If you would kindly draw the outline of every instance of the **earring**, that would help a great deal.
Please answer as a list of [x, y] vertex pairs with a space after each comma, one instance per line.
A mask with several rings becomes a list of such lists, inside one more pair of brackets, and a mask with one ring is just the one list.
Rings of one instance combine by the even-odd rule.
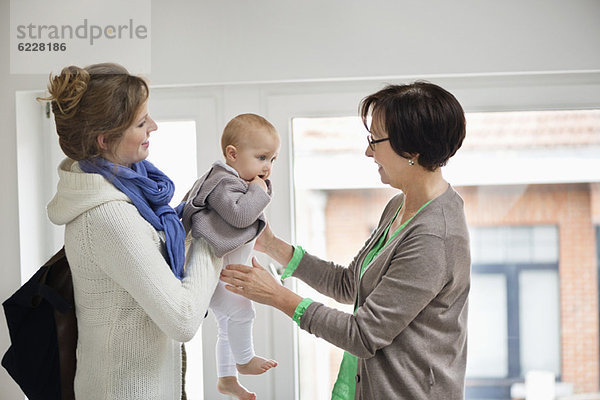
[[410, 159], [409, 158], [408, 163], [411, 167], [412, 166], [416, 163], [412, 160]]

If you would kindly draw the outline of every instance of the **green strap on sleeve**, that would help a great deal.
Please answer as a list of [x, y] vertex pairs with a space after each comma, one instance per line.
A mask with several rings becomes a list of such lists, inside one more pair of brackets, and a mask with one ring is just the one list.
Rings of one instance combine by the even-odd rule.
[[294, 246], [294, 252], [292, 258], [286, 267], [281, 277], [281, 280], [291, 277], [294, 272], [298, 266], [306, 251], [300, 246]]
[[300, 325], [300, 321], [303, 315], [307, 308], [313, 301], [312, 299], [308, 298], [304, 298], [298, 305], [296, 308], [292, 318], [298, 325]]

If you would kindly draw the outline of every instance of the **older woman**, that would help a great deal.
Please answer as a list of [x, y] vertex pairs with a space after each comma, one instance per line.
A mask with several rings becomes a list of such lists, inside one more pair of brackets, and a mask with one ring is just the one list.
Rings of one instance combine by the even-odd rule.
[[278, 283], [253, 259], [253, 267], [232, 265], [222, 272], [222, 279], [229, 284], [228, 289], [256, 301], [278, 308], [296, 321], [301, 328], [345, 350], [338, 378], [333, 388], [332, 399], [463, 399], [466, 356], [467, 303], [470, 283], [470, 261], [469, 240], [462, 199], [443, 178], [441, 168], [460, 147], [465, 136], [464, 112], [454, 96], [440, 87], [425, 81], [406, 85], [391, 85], [363, 99], [359, 111], [370, 134], [365, 155], [376, 162], [382, 182], [400, 190], [400, 194], [392, 198], [384, 209], [377, 227], [348, 268], [324, 261], [306, 252], [299, 246], [291, 246], [278, 238], [267, 228], [255, 246], [286, 267], [283, 275], [297, 277], [322, 293], [343, 303], [354, 304], [354, 313], [348, 314], [299, 296]]
[[158, 128], [147, 110], [148, 88], [143, 79], [129, 74], [125, 68], [114, 64], [97, 64], [84, 68], [70, 66], [52, 78], [48, 87], [61, 148], [67, 157], [60, 165], [57, 193], [48, 206], [48, 215], [54, 224], [65, 225], [65, 250], [72, 272], [78, 330], [77, 361], [74, 389], [77, 399], [162, 399], [179, 400], [182, 396], [182, 360], [180, 343], [190, 340], [200, 326], [217, 282], [221, 263], [200, 241], [192, 246], [187, 258], [195, 260], [184, 273], [184, 229], [176, 213], [169, 205], [174, 189], [172, 181], [145, 159], [149, 153], [149, 135]]

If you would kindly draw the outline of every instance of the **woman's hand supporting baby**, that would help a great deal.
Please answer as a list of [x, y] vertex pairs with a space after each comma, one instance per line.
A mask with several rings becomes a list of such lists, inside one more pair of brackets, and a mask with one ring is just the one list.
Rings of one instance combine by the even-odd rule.
[[254, 256], [252, 259], [252, 267], [238, 264], [232, 264], [223, 269], [221, 273], [220, 279], [227, 284], [226, 289], [256, 302], [272, 306], [280, 310], [289, 316], [292, 317], [296, 308], [303, 298], [291, 291], [279, 283], [273, 275], [260, 265]]

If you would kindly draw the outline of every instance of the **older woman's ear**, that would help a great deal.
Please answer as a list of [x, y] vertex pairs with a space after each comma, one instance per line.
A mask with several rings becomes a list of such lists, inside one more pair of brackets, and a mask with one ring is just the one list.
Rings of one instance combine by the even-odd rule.
[[413, 154], [409, 154], [408, 162], [410, 166], [417, 164], [418, 164], [419, 156], [420, 156], [419, 153], [411, 153]]

